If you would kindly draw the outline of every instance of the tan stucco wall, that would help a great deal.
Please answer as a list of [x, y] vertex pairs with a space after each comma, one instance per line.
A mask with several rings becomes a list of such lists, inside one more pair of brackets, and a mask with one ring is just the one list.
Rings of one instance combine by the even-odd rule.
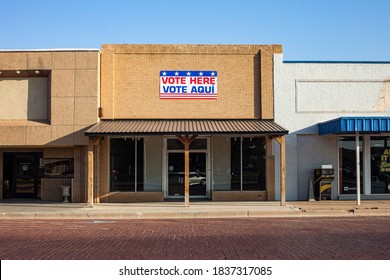
[[[273, 53], [281, 53], [281, 45], [243, 45], [239, 46], [205, 45], [102, 45], [102, 67], [101, 104], [103, 117], [108, 119], [115, 118], [252, 118], [257, 117], [273, 119]], [[214, 70], [218, 72], [218, 100], [161, 100], [159, 96], [159, 74], [161, 70]]]
[[2, 79], [0, 76], [0, 120], [47, 120], [48, 118], [47, 112], [48, 90], [48, 77], [11, 78], [6, 78]]
[[[9, 120], [0, 120], [0, 145], [7, 146], [42, 146], [84, 145], [88, 144], [88, 138], [83, 135], [86, 128], [98, 121], [97, 110], [99, 102], [100, 68], [100, 51], [18, 51], [14, 52], [0, 51], [0, 80], [2, 74], [15, 70], [23, 71], [28, 70], [48, 70], [50, 74], [47, 78], [49, 80], [47, 94], [47, 119], [40, 122], [34, 121], [29, 118], [21, 119], [20, 115], [12, 117], [12, 114], [7, 114]], [[7, 88], [2, 86], [0, 96], [7, 95]], [[17, 73], [13, 78], [17, 79]], [[10, 106], [9, 110], [14, 109]]]

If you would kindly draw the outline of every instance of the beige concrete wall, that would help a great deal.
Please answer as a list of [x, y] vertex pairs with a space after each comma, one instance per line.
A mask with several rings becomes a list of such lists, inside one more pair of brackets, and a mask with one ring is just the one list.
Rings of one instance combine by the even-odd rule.
[[72, 148], [67, 148], [63, 147], [65, 148], [44, 148], [43, 151], [43, 157], [46, 158], [55, 158], [53, 159], [60, 158], [74, 158], [74, 149]]
[[[282, 48], [278, 45], [240, 46], [201, 45], [102, 45], [102, 82], [101, 89], [102, 95], [101, 102], [103, 118], [240, 118], [250, 118], [259, 117], [273, 119], [273, 53], [280, 53]], [[218, 71], [218, 100], [160, 100], [159, 95], [159, 74], [161, 70], [213, 70]]]
[[[84, 131], [91, 125], [98, 121], [98, 109], [100, 89], [100, 51], [48, 51], [0, 52], [0, 80], [6, 75], [8, 83], [20, 83], [20, 77], [18, 78], [15, 70], [21, 71], [27, 75], [33, 75], [33, 70], [47, 71], [49, 80], [47, 92], [47, 115], [46, 120], [38, 122], [32, 120], [19, 112], [24, 110], [23, 105], [11, 114], [6, 113], [8, 120], [1, 120], [0, 114], [0, 145], [15, 146], [41, 146], [88, 145], [88, 138], [84, 136]], [[0, 95], [2, 99], [11, 98], [10, 93], [14, 87], [9, 85], [0, 87]], [[36, 104], [32, 103], [26, 105], [35, 108]], [[19, 105], [24, 100], [16, 100]], [[15, 108], [11, 105], [10, 112]], [[10, 82], [11, 77], [14, 81]], [[40, 104], [41, 107], [46, 105]]]
[[48, 120], [47, 110], [48, 88], [48, 78], [42, 77], [30, 77], [28, 78], [8, 78], [0, 79], [0, 100], [2, 101], [0, 104], [0, 120]]

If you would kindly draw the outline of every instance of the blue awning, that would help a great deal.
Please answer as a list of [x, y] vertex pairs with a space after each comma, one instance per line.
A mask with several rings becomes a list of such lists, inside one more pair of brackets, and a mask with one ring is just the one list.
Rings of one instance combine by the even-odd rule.
[[379, 117], [342, 117], [332, 120], [318, 124], [319, 126], [319, 135], [332, 134], [355, 134], [356, 132], [361, 133], [373, 133], [371, 134], [390, 132], [390, 117]]

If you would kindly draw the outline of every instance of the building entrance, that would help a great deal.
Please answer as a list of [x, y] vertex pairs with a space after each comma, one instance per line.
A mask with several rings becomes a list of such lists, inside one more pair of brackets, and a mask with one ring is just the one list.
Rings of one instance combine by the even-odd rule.
[[[206, 190], [207, 179], [206, 170], [206, 152], [195, 152], [190, 154], [190, 171], [189, 186], [190, 196], [201, 196], [205, 197], [207, 193]], [[171, 151], [168, 155], [168, 195], [173, 197], [178, 196], [184, 196], [184, 153], [182, 152], [175, 153]]]
[[[208, 154], [207, 147], [208, 139], [196, 139], [190, 148], [189, 157], [190, 162], [189, 167], [190, 171], [189, 178], [189, 195], [193, 198], [207, 198], [209, 195], [209, 188], [210, 184], [208, 168]], [[167, 150], [166, 179], [166, 187], [165, 196], [168, 198], [175, 198], [184, 197], [184, 173], [185, 163], [184, 152], [179, 141], [175, 139], [167, 139]]]
[[40, 198], [41, 190], [41, 178], [43, 174], [43, 168], [40, 168], [40, 163], [43, 157], [43, 154], [39, 152], [5, 152], [3, 155], [3, 174], [4, 178], [3, 185], [3, 190], [4, 198]]

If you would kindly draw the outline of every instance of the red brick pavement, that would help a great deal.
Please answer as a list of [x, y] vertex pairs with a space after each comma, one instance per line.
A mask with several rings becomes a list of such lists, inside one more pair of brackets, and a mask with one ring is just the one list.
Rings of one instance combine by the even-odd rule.
[[308, 259], [390, 259], [390, 217], [354, 217], [350, 218], [265, 218], [173, 220], [4, 220], [0, 222], [0, 259], [24, 259], [29, 260], [42, 259], [109, 260], [178, 259], [182, 260], [199, 259], [230, 260], [247, 259], [251, 260], [262, 259], [293, 259], [297, 260]]

